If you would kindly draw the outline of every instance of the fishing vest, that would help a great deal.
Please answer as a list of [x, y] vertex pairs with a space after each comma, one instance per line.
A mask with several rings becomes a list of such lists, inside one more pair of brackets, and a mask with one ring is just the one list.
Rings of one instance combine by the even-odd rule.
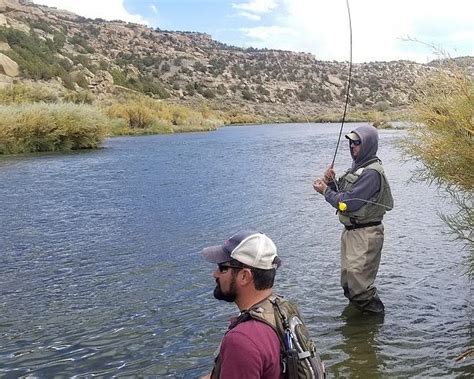
[[[279, 296], [272, 295], [255, 305], [249, 310], [243, 312], [229, 328], [227, 332], [231, 330], [241, 323], [251, 319], [263, 322], [271, 327], [277, 333], [280, 342], [281, 352], [282, 377], [286, 379], [295, 379], [299, 378], [310, 379], [320, 379], [325, 378], [325, 368], [319, 357], [314, 343], [309, 336], [309, 332], [303, 322], [295, 304]], [[220, 379], [221, 363], [218, 355], [211, 375], [211, 379]], [[288, 343], [293, 347], [289, 353]]]
[[387, 211], [392, 209], [394, 204], [389, 184], [379, 160], [378, 160], [360, 168], [353, 173], [348, 172], [339, 179], [339, 190], [345, 192], [349, 191], [365, 170], [370, 169], [377, 171], [380, 175], [381, 179], [380, 188], [379, 192], [372, 197], [372, 198], [356, 211], [338, 211], [339, 219], [341, 223], [347, 226], [358, 224], [363, 224], [382, 221], [384, 215]]

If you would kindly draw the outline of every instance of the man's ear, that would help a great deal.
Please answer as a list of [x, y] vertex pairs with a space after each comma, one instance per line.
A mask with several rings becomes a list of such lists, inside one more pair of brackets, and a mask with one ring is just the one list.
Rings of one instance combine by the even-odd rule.
[[252, 269], [245, 268], [239, 271], [241, 284], [245, 286], [250, 284], [253, 283], [253, 274], [251, 270]]

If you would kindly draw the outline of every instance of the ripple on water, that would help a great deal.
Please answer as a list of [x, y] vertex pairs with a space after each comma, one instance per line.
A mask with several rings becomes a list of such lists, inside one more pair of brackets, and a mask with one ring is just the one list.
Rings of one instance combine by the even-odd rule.
[[[276, 241], [283, 263], [277, 277], [276, 291], [296, 300], [332, 377], [468, 377], [472, 370], [472, 360], [454, 361], [472, 342], [472, 284], [463, 275], [463, 256], [435, 212], [451, 210], [450, 199], [424, 184], [408, 182], [413, 162], [402, 165], [400, 155], [393, 145], [403, 131], [380, 131], [380, 155], [389, 177], [397, 206], [385, 217], [386, 237], [376, 286], [387, 310], [384, 320], [349, 317], [339, 281], [339, 250], [341, 227], [333, 210], [311, 187], [312, 179], [324, 171], [332, 157], [337, 125], [278, 125], [221, 128], [218, 132], [136, 138], [115, 138], [107, 141], [105, 149], [83, 153], [9, 158], [0, 162], [0, 196], [2, 200], [0, 231], [1, 266], [0, 329], [0, 376], [69, 377], [118, 376], [194, 378], [209, 371], [213, 354], [227, 325], [227, 319], [238, 311], [233, 305], [220, 303], [212, 298], [214, 267], [204, 262], [199, 253], [202, 247], [220, 242], [238, 229], [254, 228], [265, 232]], [[342, 149], [335, 164], [339, 174], [351, 163]]]

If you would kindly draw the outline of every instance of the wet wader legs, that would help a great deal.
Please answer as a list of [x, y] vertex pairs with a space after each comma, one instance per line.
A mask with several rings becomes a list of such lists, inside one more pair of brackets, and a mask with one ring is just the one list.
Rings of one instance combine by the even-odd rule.
[[359, 309], [365, 311], [380, 313], [384, 311], [384, 306], [377, 294], [377, 292], [374, 282], [378, 271], [384, 238], [384, 229], [383, 225], [378, 225], [365, 228], [350, 230], [344, 230], [341, 237], [341, 285], [344, 291], [344, 295]]

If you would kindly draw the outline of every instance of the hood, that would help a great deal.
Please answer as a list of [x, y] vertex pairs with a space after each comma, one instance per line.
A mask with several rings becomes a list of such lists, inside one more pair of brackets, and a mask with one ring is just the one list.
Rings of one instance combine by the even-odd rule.
[[355, 170], [371, 160], [377, 159], [378, 141], [378, 133], [376, 128], [372, 126], [368, 125], [363, 125], [350, 132], [354, 132], [360, 137], [361, 143], [361, 147], [359, 156], [354, 160], [353, 156], [353, 163], [352, 170]]

